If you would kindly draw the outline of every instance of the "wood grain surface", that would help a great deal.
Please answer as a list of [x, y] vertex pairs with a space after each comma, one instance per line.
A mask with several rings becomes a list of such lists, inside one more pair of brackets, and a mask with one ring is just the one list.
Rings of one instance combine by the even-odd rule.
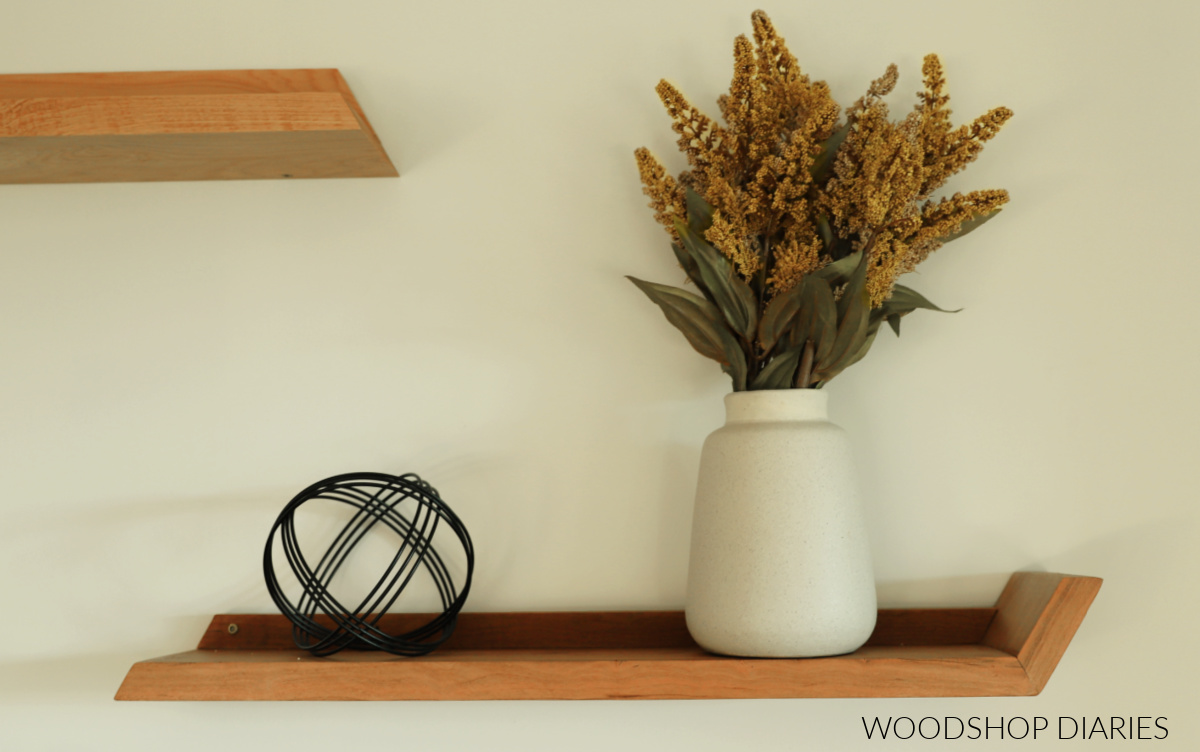
[[203, 700], [446, 700], [647, 699], [982, 696], [1029, 693], [1029, 682], [1016, 658], [984, 646], [943, 646], [922, 648], [866, 647], [850, 656], [799, 660], [736, 659], [710, 655], [696, 648], [536, 651], [446, 651], [415, 659], [347, 652], [327, 659], [313, 658], [300, 651], [194, 651], [134, 665], [116, 699]]
[[[805, 659], [752, 659], [712, 655], [697, 647], [687, 633], [682, 612], [463, 613], [454, 636], [438, 651], [416, 659], [351, 649], [327, 658], [315, 658], [291, 645], [290, 624], [280, 615], [217, 615], [196, 650], [134, 664], [116, 697], [122, 700], [472, 700], [495, 699], [627, 699], [992, 696], [1037, 694], [1045, 685], [1100, 586], [1099, 579], [1052, 574], [1016, 573], [994, 609], [881, 609], [876, 630], [868, 644], [850, 655]], [[385, 629], [403, 631], [424, 624], [429, 615], [395, 613], [380, 620]]]
[[29, 183], [396, 176], [395, 169], [345, 81], [335, 69], [318, 70], [228, 71], [30, 75], [0, 76], [0, 182]]
[[1059, 574], [1026, 572], [1013, 574], [997, 602], [998, 612], [983, 641], [985, 645], [999, 649], [1017, 657], [1029, 676], [1036, 694], [1043, 689], [1074, 636], [1102, 584], [1102, 579], [1093, 577], [1067, 577]]

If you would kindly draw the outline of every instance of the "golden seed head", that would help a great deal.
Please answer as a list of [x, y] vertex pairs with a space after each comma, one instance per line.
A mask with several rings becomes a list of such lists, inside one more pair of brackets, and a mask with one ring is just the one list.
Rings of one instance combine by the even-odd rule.
[[[869, 252], [867, 289], [874, 307], [887, 300], [898, 276], [912, 270], [969, 219], [995, 211], [1008, 200], [1005, 191], [977, 191], [931, 202], [932, 193], [979, 156], [985, 142], [995, 136], [1013, 112], [997, 107], [964, 126], [952, 127], [943, 65], [936, 55], [925, 56], [922, 67], [923, 86], [913, 110], [899, 122], [891, 119], [884, 99], [898, 84], [898, 70], [894, 64], [868, 86], [866, 93], [842, 114], [825, 82], [809, 80], [764, 11], [752, 13], [753, 37], [737, 36], [733, 46], [734, 69], [729, 91], [718, 102], [724, 125], [699, 112], [676, 87], [664, 80], [656, 87], [690, 168], [673, 178], [645, 148], [636, 151], [639, 172], [656, 219], [674, 235], [675, 220], [686, 216], [685, 189], [690, 188], [714, 208], [713, 222], [705, 237], [766, 297], [789, 290], [805, 276], [830, 262], [833, 250], [817, 227], [832, 229], [834, 246]], [[841, 127], [846, 136], [832, 157], [822, 150]]]

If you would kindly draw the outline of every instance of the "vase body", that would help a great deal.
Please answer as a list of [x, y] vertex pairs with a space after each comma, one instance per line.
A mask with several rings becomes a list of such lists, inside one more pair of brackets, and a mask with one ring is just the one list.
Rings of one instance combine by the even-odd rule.
[[688, 629], [700, 647], [721, 654], [758, 657], [810, 657], [850, 653], [862, 645], [874, 629], [877, 609], [872, 563], [848, 437], [842, 429], [828, 421], [826, 392], [810, 389], [735, 392], [726, 396], [726, 424], [707, 437], [702, 452], [694, 513], [685, 611]]

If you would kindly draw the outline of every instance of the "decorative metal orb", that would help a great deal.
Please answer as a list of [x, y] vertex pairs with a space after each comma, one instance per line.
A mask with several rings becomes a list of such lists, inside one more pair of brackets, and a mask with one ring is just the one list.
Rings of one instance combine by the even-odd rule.
[[[429, 653], [450, 637], [470, 589], [474, 565], [473, 545], [465, 526], [428, 483], [415, 474], [352, 473], [331, 477], [309, 486], [287, 504], [272, 527], [264, 553], [264, 573], [268, 590], [279, 609], [292, 622], [295, 645], [318, 656], [328, 656], [344, 648], [380, 650], [411, 657]], [[359, 542], [380, 523], [400, 537], [398, 550], [374, 587], [358, 603], [344, 604], [330, 591], [330, 583]], [[298, 508], [312, 500], [332, 501], [354, 507], [354, 513], [314, 566], [301, 550], [296, 535], [294, 516]], [[424, 569], [433, 580], [443, 607], [443, 612], [419, 628], [393, 636], [380, 629], [380, 618], [397, 600], [419, 569]], [[444, 561], [432, 544], [435, 532], [445, 524], [461, 543], [466, 559], [466, 576], [460, 591], [454, 583]], [[284, 593], [275, 574], [273, 549], [277, 532], [285, 556], [303, 591], [294, 604]]]

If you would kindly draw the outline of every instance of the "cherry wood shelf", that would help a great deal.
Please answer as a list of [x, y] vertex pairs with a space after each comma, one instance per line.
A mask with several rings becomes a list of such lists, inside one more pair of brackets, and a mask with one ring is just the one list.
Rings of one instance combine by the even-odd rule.
[[10, 75], [0, 76], [0, 183], [42, 183], [397, 176], [397, 172], [344, 79], [336, 69], [300, 69]]
[[[290, 625], [282, 615], [217, 615], [196, 650], [137, 663], [131, 668], [115, 698], [119, 700], [488, 700], [1003, 696], [1038, 694], [1049, 679], [1101, 585], [1099, 578], [1043, 573], [1015, 573], [994, 608], [880, 610], [876, 630], [866, 646], [847, 656], [803, 659], [749, 659], [707, 654], [689, 638], [681, 612], [463, 613], [453, 637], [440, 649], [422, 658], [403, 658], [375, 652], [345, 651], [329, 658], [315, 658], [293, 646]], [[396, 614], [383, 617], [388, 631], [414, 628], [429, 616]]]

